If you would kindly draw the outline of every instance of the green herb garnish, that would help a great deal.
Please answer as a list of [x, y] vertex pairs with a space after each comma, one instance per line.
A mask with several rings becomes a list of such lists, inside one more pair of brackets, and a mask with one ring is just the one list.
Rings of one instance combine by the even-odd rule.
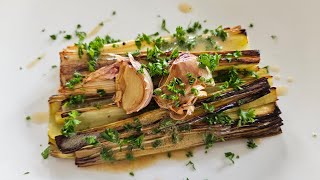
[[83, 77], [80, 73], [76, 72], [72, 75], [74, 76], [66, 83], [67, 88], [72, 89], [74, 89], [74, 86], [80, 83], [84, 77], [84, 75]]
[[76, 126], [80, 124], [82, 122], [77, 119], [80, 114], [78, 111], [74, 110], [69, 113], [68, 114], [68, 118], [65, 119], [65, 121], [64, 125], [61, 130], [62, 135], [67, 136], [65, 137], [69, 137], [75, 134], [75, 130]]
[[111, 148], [109, 148], [103, 147], [100, 153], [100, 155], [102, 159], [102, 160], [107, 161], [114, 161], [115, 159], [113, 155], [113, 152]]
[[31, 121], [31, 116], [26, 116], [26, 118], [25, 119], [29, 121], [30, 119]]
[[212, 35], [219, 37], [222, 41], [225, 41], [227, 39], [228, 35], [228, 33], [224, 30], [222, 26], [219, 26], [219, 27], [213, 30], [211, 30]]
[[211, 105], [207, 103], [202, 103], [203, 107], [207, 112], [212, 113], [213, 113], [215, 109], [214, 105]]
[[213, 147], [213, 145], [217, 140], [215, 136], [211, 133], [207, 133], [209, 134], [206, 134], [204, 138], [204, 142], [206, 146], [205, 147], [206, 150], [212, 147]]
[[130, 176], [134, 176], [134, 173], [132, 172], [129, 173]]
[[50, 35], [50, 37], [52, 40], [56, 40], [57, 38], [58, 37], [54, 34], [52, 35]]
[[239, 158], [238, 154], [237, 157], [234, 153], [230, 152], [226, 152], [225, 155], [226, 158], [229, 159], [234, 165], [234, 158], [240, 159]]
[[195, 170], [196, 170], [194, 163], [191, 161], [189, 161], [186, 165], [186, 166], [190, 165], [194, 171]]
[[170, 33], [168, 29], [166, 27], [166, 20], [164, 19], [162, 20], [161, 29], [167, 32], [168, 33]]
[[247, 143], [247, 147], [250, 149], [254, 149], [259, 146], [253, 141], [255, 140], [251, 139], [248, 139]]
[[102, 97], [106, 95], [106, 91], [103, 89], [97, 89], [97, 94], [101, 97]]
[[97, 146], [95, 145], [99, 144], [99, 141], [98, 141], [96, 136], [89, 136], [85, 137], [85, 140], [87, 144]]
[[85, 99], [85, 95], [77, 94], [79, 95], [70, 95], [68, 99], [63, 105], [64, 106], [73, 106], [79, 104], [84, 103]]
[[43, 158], [43, 159], [47, 159], [49, 157], [50, 151], [50, 146], [48, 146], [41, 154]]
[[189, 150], [186, 154], [186, 157], [191, 158], [189, 157], [193, 157], [193, 153], [190, 151]]
[[68, 34], [64, 36], [64, 39], [68, 40], [72, 39], [72, 35]]
[[105, 131], [100, 134], [101, 137], [106, 140], [114, 143], [118, 143], [120, 142], [119, 135], [118, 131], [113, 129], [107, 128]]
[[239, 113], [239, 118], [238, 125], [239, 127], [243, 125], [245, 125], [249, 123], [253, 123], [255, 120], [254, 118], [256, 117], [255, 112], [255, 110], [254, 109], [250, 109], [247, 111], [241, 109], [237, 112]]
[[208, 70], [214, 71], [215, 69], [218, 65], [221, 58], [221, 55], [216, 53], [216, 54], [213, 55], [209, 54], [202, 54], [198, 57], [199, 67], [203, 68], [207, 67], [210, 69]]
[[191, 26], [188, 26], [187, 31], [186, 29], [187, 33], [195, 33], [202, 28], [202, 25], [197, 21], [198, 22], [193, 22], [195, 23]]
[[229, 125], [233, 124], [234, 121], [227, 115], [226, 114], [222, 112], [223, 113], [214, 114], [210, 114], [203, 119], [203, 122], [205, 122], [210, 125], [220, 124], [225, 125]]
[[162, 145], [162, 141], [158, 139], [152, 142], [152, 147], [155, 148], [156, 148]]

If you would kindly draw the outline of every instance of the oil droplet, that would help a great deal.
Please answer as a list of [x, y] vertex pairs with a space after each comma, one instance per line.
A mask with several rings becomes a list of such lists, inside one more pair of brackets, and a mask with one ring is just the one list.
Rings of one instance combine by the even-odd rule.
[[41, 55], [32, 61], [26, 66], [28, 68], [26, 69], [31, 69], [32, 68], [39, 62], [44, 58], [45, 54], [43, 54]]
[[280, 80], [280, 75], [275, 75], [274, 78], [276, 80]]
[[280, 86], [276, 88], [277, 95], [280, 96], [284, 96], [288, 94], [288, 87], [284, 86]]
[[292, 83], [293, 81], [293, 77], [289, 76], [288, 75], [287, 81], [288, 83]]
[[188, 13], [192, 12], [192, 6], [190, 4], [186, 3], [180, 3], [178, 7], [180, 11], [184, 13]]
[[269, 70], [273, 72], [277, 72], [276, 73], [280, 72], [280, 67], [276, 65], [271, 65], [273, 66], [269, 66]]
[[108, 22], [111, 20], [109, 19], [105, 19], [105, 20], [96, 25], [87, 35], [87, 38], [93, 37], [94, 36], [101, 30], [104, 25], [104, 23]]
[[39, 124], [43, 123], [47, 123], [49, 118], [49, 113], [47, 112], [36, 112], [32, 114], [31, 115], [31, 122], [33, 122]]

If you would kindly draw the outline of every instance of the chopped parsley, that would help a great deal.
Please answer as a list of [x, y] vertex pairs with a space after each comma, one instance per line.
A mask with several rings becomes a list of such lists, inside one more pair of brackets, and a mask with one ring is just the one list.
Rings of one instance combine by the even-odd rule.
[[134, 172], [130, 172], [129, 174], [130, 176], [134, 176]]
[[278, 36], [274, 35], [269, 36], [273, 39], [277, 39], [277, 37]]
[[26, 118], [25, 119], [29, 121], [30, 119], [31, 121], [31, 116], [26, 116]]
[[101, 137], [106, 140], [114, 143], [118, 143], [120, 142], [119, 135], [118, 131], [113, 129], [107, 128], [105, 131], [100, 134]]
[[194, 48], [196, 44], [196, 37], [192, 38], [188, 36], [186, 30], [185, 30], [180, 26], [179, 25], [176, 29], [176, 31], [173, 35], [173, 37], [175, 37], [177, 43], [181, 49], [190, 50]]
[[115, 39], [108, 35], [106, 35], [104, 39], [105, 40], [105, 44], [107, 44], [116, 43], [122, 41], [119, 39]]
[[52, 65], [51, 68], [53, 69], [57, 68], [57, 65]]
[[216, 53], [216, 54], [213, 55], [209, 54], [202, 54], [198, 57], [199, 67], [203, 68], [208, 67], [210, 71], [214, 71], [215, 69], [218, 65], [221, 58], [221, 55]]
[[76, 126], [80, 124], [82, 122], [78, 120], [78, 117], [80, 114], [78, 111], [74, 110], [69, 113], [68, 112], [68, 116], [65, 120], [64, 126], [62, 127], [61, 131], [62, 135], [67, 136], [65, 137], [69, 137], [75, 134], [75, 130]]
[[116, 15], [116, 11], [112, 11], [112, 14], [113, 16]]
[[186, 154], [186, 157], [190, 158], [193, 157], [193, 153], [190, 151], [189, 150]]
[[199, 94], [199, 90], [195, 88], [191, 88], [191, 93], [195, 95], [196, 96], [200, 95]]
[[142, 42], [146, 42], [147, 44], [151, 44], [151, 37], [147, 35], [144, 33], [140, 34], [139, 33], [136, 39], [135, 38], [135, 43], [138, 49], [141, 49], [142, 43]]
[[225, 113], [221, 112], [222, 113], [214, 114], [210, 114], [203, 119], [203, 122], [205, 122], [210, 125], [220, 124], [225, 125], [229, 125], [233, 124], [234, 121], [227, 115]]
[[167, 32], [167, 33], [171, 33], [170, 32], [166, 27], [166, 20], [164, 19], [162, 20], [161, 29]]
[[234, 165], [234, 158], [240, 159], [239, 158], [238, 154], [237, 157], [234, 153], [230, 152], [226, 152], [225, 155], [226, 158], [229, 159]]
[[99, 142], [96, 137], [97, 136], [86, 136], [85, 139], [86, 143], [90, 145], [94, 145], [94, 146], [98, 144], [99, 144]]
[[251, 139], [248, 139], [247, 143], [247, 147], [250, 149], [254, 149], [259, 146], [253, 141], [255, 140]]
[[26, 175], [31, 173], [30, 172], [26, 172], [22, 175]]
[[171, 158], [172, 157], [172, 153], [170, 152], [168, 152], [167, 155], [168, 158]]
[[105, 90], [103, 89], [97, 89], [97, 94], [101, 97], [105, 96], [106, 94]]
[[98, 37], [97, 37], [92, 41], [90, 42], [86, 49], [87, 53], [88, 57], [89, 55], [88, 67], [90, 72], [91, 72], [95, 71], [98, 59], [100, 55], [100, 51], [102, 47], [103, 48], [106, 41], [105, 40], [105, 39]]
[[242, 52], [237, 50], [238, 51], [236, 51], [232, 53], [227, 53], [225, 56], [225, 58], [229, 61], [227, 62], [231, 62], [233, 58], [237, 59], [242, 56]]
[[191, 73], [187, 73], [186, 75], [188, 79], [189, 84], [192, 85], [193, 85], [196, 80], [195, 76], [194, 78], [193, 75]]
[[213, 113], [215, 109], [214, 105], [211, 105], [207, 103], [202, 103], [203, 107], [207, 112], [212, 113]]
[[100, 22], [99, 24], [100, 26], [104, 26], [104, 22]]
[[79, 29], [83, 26], [79, 25], [81, 24], [77, 24], [76, 28]]
[[254, 26], [253, 22], [252, 24], [251, 22], [249, 25], [250, 28], [253, 28]]
[[73, 106], [79, 104], [84, 103], [85, 99], [85, 95], [79, 94], [77, 95], [70, 95], [68, 99], [64, 104], [63, 106]]
[[44, 158], [42, 159], [47, 159], [49, 157], [50, 151], [50, 146], [48, 146], [41, 154], [41, 156]]
[[245, 125], [249, 123], [253, 123], [255, 120], [254, 118], [256, 117], [255, 112], [255, 110], [254, 109], [250, 109], [247, 111], [240, 109], [239, 108], [238, 115], [239, 113], [239, 118], [238, 125], [239, 127], [243, 125]]
[[156, 148], [162, 145], [162, 141], [158, 139], [152, 142], [152, 147], [155, 148]]
[[190, 161], [185, 165], [188, 166], [190, 165], [194, 171], [195, 170], [196, 170], [194, 163], [191, 161]]
[[78, 72], [76, 72], [72, 75], [74, 76], [66, 83], [67, 88], [72, 89], [74, 89], [74, 86], [82, 82], [82, 78], [83, 80], [84, 76], [82, 76], [82, 74]]
[[102, 160], [107, 161], [114, 161], [115, 159], [113, 155], [113, 152], [111, 148], [109, 148], [103, 147], [100, 153], [100, 155], [102, 159]]
[[54, 35], [50, 35], [50, 37], [52, 40], [56, 40], [57, 39], [57, 35], [53, 34]]
[[185, 31], [188, 33], [195, 33], [202, 28], [202, 24], [201, 26], [200, 22], [196, 21], [198, 22], [193, 22], [195, 23], [191, 26], [188, 26], [187, 30]]
[[[213, 145], [217, 140], [215, 136], [211, 133], [207, 133], [204, 138], [205, 148], [206, 150], [212, 147], [213, 147]], [[207, 154], [207, 151], [206, 152]]]
[[132, 153], [127, 153], [126, 155], [126, 159], [130, 161], [135, 159], [134, 158], [134, 157]]
[[216, 80], [224, 82], [219, 88], [222, 90], [224, 90], [230, 87], [231, 87], [237, 90], [241, 90], [242, 89], [241, 86], [245, 81], [240, 78], [237, 69], [233, 68], [225, 72], [219, 72], [217, 78], [216, 76]]
[[220, 38], [223, 42], [224, 41], [227, 39], [228, 35], [228, 34], [221, 25], [220, 27], [219, 25], [219, 27], [215, 29], [210, 31], [212, 35], [213, 35]]
[[160, 88], [156, 88], [154, 91], [154, 94], [158, 96], [159, 95], [161, 95], [162, 91]]
[[72, 39], [72, 35], [68, 34], [64, 36], [64, 39], [68, 40]]

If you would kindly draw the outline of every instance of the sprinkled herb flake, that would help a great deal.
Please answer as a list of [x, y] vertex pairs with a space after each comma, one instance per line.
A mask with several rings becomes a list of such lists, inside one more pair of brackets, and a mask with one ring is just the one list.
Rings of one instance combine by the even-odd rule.
[[41, 156], [44, 158], [42, 159], [47, 159], [49, 157], [50, 151], [50, 146], [48, 146], [41, 154]]
[[129, 174], [130, 176], [134, 176], [135, 175], [134, 172], [130, 172]]
[[64, 39], [68, 40], [72, 39], [72, 35], [68, 34], [64, 36]]
[[31, 121], [31, 116], [26, 116], [26, 118], [25, 119], [29, 121], [30, 119]]
[[166, 24], [166, 20], [164, 19], [162, 20], [161, 29], [167, 32], [168, 33], [169, 33], [171, 32], [167, 29]]
[[52, 40], [56, 40], [57, 39], [57, 35], [53, 34], [54, 35], [50, 35], [50, 37]]
[[259, 146], [253, 141], [255, 140], [251, 139], [248, 139], [247, 143], [247, 147], [250, 149], [254, 149]]
[[190, 161], [185, 165], [188, 166], [190, 165], [194, 171], [195, 170], [196, 170], [194, 163], [191, 161]]

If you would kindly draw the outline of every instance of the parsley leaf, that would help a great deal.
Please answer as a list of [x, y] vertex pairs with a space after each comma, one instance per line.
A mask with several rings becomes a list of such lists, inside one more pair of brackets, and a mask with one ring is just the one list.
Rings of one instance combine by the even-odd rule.
[[207, 103], [202, 103], [203, 107], [207, 112], [212, 113], [213, 113], [215, 109], [214, 105], [211, 105]]
[[130, 176], [134, 176], [134, 173], [132, 172], [129, 173]]
[[158, 139], [152, 142], [152, 147], [154, 148], [158, 147], [162, 145], [162, 141]]
[[186, 166], [190, 165], [194, 171], [195, 170], [196, 170], [194, 163], [191, 161], [189, 161], [186, 165]]
[[72, 89], [74, 89], [74, 86], [80, 83], [84, 77], [85, 76], [81, 76], [83, 75], [77, 72], [76, 71], [73, 75], [73, 76], [66, 84], [67, 88]]
[[189, 150], [186, 154], [186, 157], [191, 158], [189, 157], [193, 157], [193, 153], [190, 151]]
[[113, 152], [111, 148], [109, 148], [103, 147], [100, 153], [101, 158], [105, 161], [114, 161], [115, 159], [113, 155]]
[[56, 40], [57, 38], [58, 37], [54, 34], [52, 35], [50, 35], [50, 37], [52, 40]]
[[202, 28], [202, 24], [201, 26], [200, 22], [196, 21], [198, 22], [193, 22], [195, 23], [191, 26], [188, 26], [187, 31], [186, 29], [187, 33], [195, 33]]
[[62, 135], [67, 136], [65, 137], [69, 137], [75, 134], [75, 130], [76, 126], [80, 124], [82, 122], [77, 119], [80, 114], [78, 111], [74, 110], [69, 113], [68, 112], [69, 117], [65, 119], [65, 121], [64, 125], [61, 130]]
[[216, 137], [211, 133], [207, 133], [209, 134], [206, 134], [204, 138], [204, 142], [206, 146], [205, 145], [205, 149], [207, 149], [211, 148], [216, 141]]
[[240, 109], [239, 110], [239, 118], [238, 125], [239, 127], [243, 125], [245, 125], [249, 123], [253, 123], [255, 120], [254, 118], [256, 117], [255, 112], [255, 110], [254, 109], [250, 109], [247, 111]]
[[229, 125], [233, 124], [234, 121], [227, 115], [226, 114], [222, 112], [223, 113], [214, 114], [210, 114], [203, 119], [203, 122], [205, 122], [210, 125], [220, 124], [225, 125]]
[[26, 119], [27, 120], [31, 120], [31, 116], [26, 116], [25, 120]]
[[72, 39], [72, 35], [68, 34], [64, 36], [64, 39], [68, 40]]
[[216, 54], [213, 55], [209, 54], [202, 54], [198, 57], [199, 67], [203, 68], [207, 67], [210, 69], [208, 70], [214, 71], [215, 69], [218, 65], [221, 58], [221, 55], [216, 53]]
[[85, 139], [86, 143], [90, 145], [94, 145], [94, 146], [98, 144], [99, 144], [99, 142], [96, 137], [97, 136], [86, 136]]
[[247, 147], [250, 149], [254, 149], [259, 146], [253, 141], [255, 140], [251, 139], [248, 139], [247, 143]]
[[212, 35], [219, 37], [222, 41], [225, 41], [227, 39], [228, 35], [228, 33], [224, 30], [222, 26], [219, 26], [219, 27], [213, 30], [211, 30]]
[[79, 94], [77, 95], [70, 95], [70, 96], [66, 102], [65, 102], [63, 106], [72, 106], [82, 103], [84, 103], [85, 99], [85, 95]]
[[230, 152], [226, 152], [225, 155], [226, 158], [229, 159], [234, 165], [234, 160], [235, 156], [237, 158], [239, 158], [239, 156], [236, 156], [234, 153]]
[[120, 142], [119, 135], [118, 131], [113, 129], [107, 128], [105, 131], [100, 134], [101, 137], [106, 140], [114, 143], [118, 143]]
[[170, 33], [168, 29], [166, 27], [166, 20], [164, 19], [162, 20], [161, 29], [167, 32], [168, 33]]
[[47, 159], [49, 157], [50, 151], [50, 146], [48, 146], [41, 154], [43, 158], [43, 159]]

